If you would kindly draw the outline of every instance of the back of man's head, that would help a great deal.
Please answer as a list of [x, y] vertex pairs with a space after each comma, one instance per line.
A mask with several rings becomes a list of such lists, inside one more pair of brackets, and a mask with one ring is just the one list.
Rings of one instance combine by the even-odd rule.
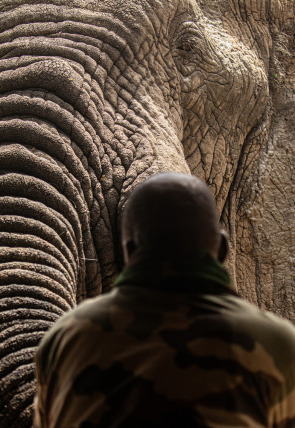
[[159, 259], [169, 259], [194, 258], [200, 249], [207, 251], [215, 258], [219, 258], [222, 238], [214, 200], [207, 185], [196, 177], [179, 173], [162, 173], [149, 178], [135, 189], [127, 202], [122, 221], [122, 243], [126, 262], [132, 254], [139, 251], [149, 253]]

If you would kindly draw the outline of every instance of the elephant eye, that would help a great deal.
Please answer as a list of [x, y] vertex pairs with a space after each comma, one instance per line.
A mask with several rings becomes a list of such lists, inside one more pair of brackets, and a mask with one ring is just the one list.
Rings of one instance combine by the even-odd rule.
[[177, 48], [184, 51], [191, 51], [193, 49], [191, 44], [186, 42], [183, 43]]

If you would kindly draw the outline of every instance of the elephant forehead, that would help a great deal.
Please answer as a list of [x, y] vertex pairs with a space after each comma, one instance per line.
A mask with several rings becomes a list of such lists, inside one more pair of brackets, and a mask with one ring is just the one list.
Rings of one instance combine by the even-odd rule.
[[[73, 34], [78, 32], [76, 23], [86, 24], [99, 29], [106, 29], [116, 35], [114, 46], [119, 43], [118, 48], [122, 50], [121, 41], [135, 49], [146, 41], [150, 40], [150, 44], [154, 43], [160, 34], [166, 34], [165, 29], [181, 6], [186, 8], [190, 1], [170, 1], [116, 0], [102, 0], [98, 1], [88, 0], [81, 1], [75, 0], [71, 2], [67, 0], [54, 0], [49, 3], [45, 0], [23, 5], [18, 0], [5, 0], [0, 2], [0, 26], [2, 33], [6, 30], [12, 31], [12, 40], [17, 36], [29, 33], [25, 26], [36, 24], [36, 35], [40, 34], [43, 22], [50, 23], [54, 26], [58, 23], [70, 30], [71, 25]], [[107, 34], [108, 42], [112, 43], [111, 35]]]
[[[165, 0], [161, 1], [157, 0], [152, 1], [150, 0], [74, 0], [70, 2], [67, 0], [52, 0], [49, 4], [48, 0], [40, 0], [36, 2], [26, 2], [23, 8], [30, 12], [36, 5], [45, 15], [46, 10], [53, 6], [59, 6], [60, 14], [65, 16], [71, 8], [84, 9], [85, 11], [109, 13], [128, 21], [128, 25], [132, 25], [135, 22], [140, 22], [138, 18], [143, 19], [156, 11], [158, 15], [164, 10], [169, 13], [177, 10], [179, 6], [183, 6], [191, 3], [191, 0], [184, 0], [180, 1], [174, 0]], [[19, 9], [21, 3], [17, 0], [2, 0], [0, 6], [0, 11], [3, 12]], [[162, 21], [166, 19], [167, 13], [165, 15], [161, 14]], [[80, 20], [83, 20], [82, 15]]]
[[238, 27], [241, 23], [240, 19], [246, 14], [255, 18], [259, 10], [261, 19], [266, 18], [261, 11], [265, 11], [264, 0], [257, 1], [252, 7], [247, 4], [244, 8], [240, 3], [245, 3], [232, 0], [223, 1], [219, 0], [210, 1], [196, 0], [93, 0], [74, 0], [70, 2], [70, 8], [68, 0], [52, 0], [49, 5], [48, 0], [39, 0], [38, 4], [34, 3], [20, 6], [18, 0], [2, 0], [0, 6], [0, 22], [2, 31], [11, 27], [9, 16], [5, 16], [5, 12], [14, 12], [16, 16], [12, 16], [14, 26], [20, 24], [38, 22], [57, 22], [70, 20], [79, 21], [101, 27], [106, 27], [135, 44], [140, 43], [150, 32], [154, 39], [168, 27], [175, 16], [182, 16], [183, 20], [203, 20], [205, 16], [215, 25], [227, 18], [231, 23], [227, 28], [229, 33], [237, 35], [240, 31], [233, 21], [238, 21]]
[[[109, 27], [110, 30], [127, 35], [128, 33], [132, 35], [131, 40], [135, 43], [140, 41], [140, 36], [146, 36], [149, 31], [152, 31], [153, 36], [157, 36], [161, 31], [168, 26], [176, 14], [178, 15], [184, 12], [190, 12], [195, 15], [196, 6], [198, 9], [198, 2], [191, 0], [77, 0], [70, 1], [66, 0], [53, 0], [49, 2], [48, 0], [38, 0], [36, 3], [31, 0], [24, 5], [18, 0], [4, 0], [0, 2], [0, 27], [2, 31], [12, 26], [9, 21], [13, 21], [13, 26], [27, 22], [29, 23], [38, 22], [57, 22], [71, 20], [87, 23], [101, 27]], [[15, 14], [9, 19], [11, 11]], [[4, 13], [8, 13], [7, 17]]]

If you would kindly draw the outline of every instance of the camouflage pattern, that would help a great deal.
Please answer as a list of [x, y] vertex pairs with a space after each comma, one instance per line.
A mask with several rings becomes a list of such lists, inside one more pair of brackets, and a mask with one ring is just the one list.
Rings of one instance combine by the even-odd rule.
[[264, 313], [242, 299], [232, 289], [224, 269], [214, 262], [207, 262], [207, 269], [194, 268], [193, 264], [181, 267], [167, 264], [152, 266], [148, 264], [129, 269], [120, 277], [116, 286], [109, 294], [86, 301], [62, 318], [44, 338], [36, 356], [38, 388], [37, 396], [35, 427], [85, 428], [104, 427], [140, 428], [169, 427], [258, 427], [295, 427], [295, 329], [291, 324], [268, 313]]

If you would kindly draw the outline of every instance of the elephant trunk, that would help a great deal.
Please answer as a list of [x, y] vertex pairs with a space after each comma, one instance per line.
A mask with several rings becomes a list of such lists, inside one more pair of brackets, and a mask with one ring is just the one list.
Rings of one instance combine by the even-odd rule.
[[86, 270], [88, 275], [88, 282], [92, 282], [92, 286], [99, 282], [99, 271], [97, 267], [97, 257], [92, 247], [88, 228], [88, 235], [86, 230], [87, 226], [88, 209], [77, 182], [70, 176], [70, 172], [63, 171], [56, 160], [39, 151], [40, 147], [5, 142], [1, 146], [0, 207], [0, 337], [1, 344], [0, 361], [1, 427], [12, 427], [16, 420], [26, 426], [30, 424], [34, 376], [33, 359], [36, 347], [44, 332], [66, 311], [75, 305], [77, 296], [79, 300], [86, 296]]
[[[103, 195], [88, 164], [91, 160], [90, 148], [76, 143], [86, 131], [79, 128], [81, 122], [72, 120], [72, 138], [62, 131], [50, 117], [53, 110], [59, 108], [58, 121], [64, 121], [63, 127], [67, 125], [70, 113], [53, 102], [45, 101], [45, 93], [34, 94], [24, 90], [21, 94], [5, 93], [0, 99], [0, 109], [2, 116], [0, 123], [1, 146], [0, 167], [0, 366], [0, 413], [1, 427], [26, 427], [31, 425], [33, 395], [35, 390], [33, 358], [38, 344], [45, 331], [64, 313], [85, 297], [100, 293], [103, 285], [107, 288], [114, 275], [114, 269], [112, 263], [106, 263], [102, 269], [110, 275], [104, 275], [104, 285], [101, 279], [101, 266], [103, 257], [98, 264], [98, 255], [91, 235], [105, 218], [105, 229], [101, 228], [101, 240], [110, 243], [108, 219], [103, 209]], [[87, 149], [88, 160], [83, 151]], [[94, 212], [90, 220], [90, 211]]]
[[[2, 345], [0, 352], [0, 424], [2, 428], [27, 427], [31, 426], [31, 412], [34, 390], [34, 376], [33, 357], [40, 338], [59, 316], [83, 299], [109, 289], [121, 262], [118, 247], [117, 228], [121, 211], [130, 193], [136, 185], [147, 177], [161, 171], [189, 172], [183, 153], [181, 141], [183, 131], [180, 107], [177, 102], [179, 95], [179, 83], [165, 62], [173, 59], [168, 55], [155, 55], [153, 37], [139, 34], [141, 41], [132, 36], [130, 46], [125, 43], [130, 30], [117, 22], [118, 35], [114, 33], [112, 19], [106, 14], [99, 15], [84, 11], [84, 22], [80, 24], [81, 10], [43, 4], [45, 10], [32, 4], [0, 14], [1, 33], [0, 39], [0, 198], [0, 338]], [[43, 22], [50, 16], [50, 23]]]

